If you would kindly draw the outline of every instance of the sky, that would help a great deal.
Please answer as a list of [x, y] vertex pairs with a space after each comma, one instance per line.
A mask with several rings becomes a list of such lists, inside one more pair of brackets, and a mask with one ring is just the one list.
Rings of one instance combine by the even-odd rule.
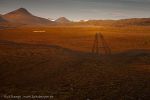
[[150, 0], [0, 0], [0, 14], [4, 14], [16, 9], [21, 8], [25, 8], [33, 14], [37, 16], [38, 16], [51, 19], [56, 19], [60, 17], [66, 17], [71, 20], [80, 20], [99, 19], [116, 19], [135, 18], [149, 18], [150, 16]]

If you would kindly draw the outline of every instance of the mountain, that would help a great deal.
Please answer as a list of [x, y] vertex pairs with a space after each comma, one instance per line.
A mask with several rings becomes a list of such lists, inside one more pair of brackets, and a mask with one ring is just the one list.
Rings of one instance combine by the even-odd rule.
[[4, 15], [3, 16], [5, 19], [11, 22], [16, 23], [24, 24], [29, 25], [27, 24], [32, 25], [46, 25], [44, 24], [48, 25], [46, 24], [52, 24], [53, 22], [47, 19], [39, 17], [33, 15], [28, 11], [24, 8], [20, 8], [16, 10], [11, 12]]
[[7, 22], [2, 16], [1, 14], [0, 16], [0, 23], [2, 23]]
[[56, 18], [55, 22], [60, 23], [70, 23], [71, 21], [64, 17], [61, 17], [57, 19]]

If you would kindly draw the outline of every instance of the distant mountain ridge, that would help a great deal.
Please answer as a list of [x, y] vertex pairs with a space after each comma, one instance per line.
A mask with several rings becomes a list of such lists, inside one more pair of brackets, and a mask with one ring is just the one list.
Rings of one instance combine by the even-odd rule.
[[61, 17], [57, 19], [54, 21], [48, 20], [48, 19], [36, 16], [29, 12], [27, 9], [23, 8], [20, 8], [18, 9], [3, 15], [0, 15], [0, 22], [2, 26], [5, 23], [9, 23], [10, 25], [10, 22], [12, 26], [13, 24], [22, 25], [32, 25], [30, 26], [35, 25], [33, 26], [39, 25], [43, 25], [47, 26], [51, 25], [49, 26], [55, 25], [59, 26], [63, 25], [74, 26], [108, 26], [112, 27], [113, 26], [117, 27], [120, 26], [118, 27], [122, 26], [120, 27], [128, 26], [150, 26], [150, 18], [134, 18], [128, 19], [112, 20], [92, 20], [76, 22], [73, 22], [68, 19], [64, 17]]
[[130, 18], [132, 19], [127, 19], [113, 20], [89, 20], [85, 22], [78, 22], [77, 24], [85, 25], [100, 26], [150, 26], [150, 18]]
[[133, 18], [129, 19], [123, 19], [116, 21], [116, 24], [121, 25], [125, 25], [123, 26], [127, 25], [131, 25], [142, 26], [150, 26], [150, 18]]

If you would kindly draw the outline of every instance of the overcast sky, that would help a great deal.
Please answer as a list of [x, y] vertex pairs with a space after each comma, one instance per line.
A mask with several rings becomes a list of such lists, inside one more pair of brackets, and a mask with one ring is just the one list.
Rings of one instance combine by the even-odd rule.
[[56, 19], [56, 18], [64, 16], [72, 20], [89, 19], [114, 19], [131, 18], [150, 17], [150, 0], [0, 0], [0, 14], [4, 14], [10, 11], [17, 9], [21, 7], [25, 8], [35, 15], [42, 17]]

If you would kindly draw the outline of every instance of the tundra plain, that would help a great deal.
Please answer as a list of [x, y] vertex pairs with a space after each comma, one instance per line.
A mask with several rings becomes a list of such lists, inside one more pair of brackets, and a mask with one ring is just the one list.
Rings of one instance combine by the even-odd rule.
[[[150, 92], [150, 26], [137, 26], [115, 27], [91, 26], [56, 26], [52, 27], [21, 27], [17, 28], [5, 29], [0, 30], [0, 91], [1, 99], [6, 99], [3, 95], [44, 95], [53, 97], [46, 99], [63, 100], [148, 100], [150, 97], [149, 90]], [[110, 48], [111, 48], [112, 54], [108, 56], [100, 55], [96, 55], [91, 53], [92, 48], [94, 39], [94, 35], [98, 32], [102, 33]]]

